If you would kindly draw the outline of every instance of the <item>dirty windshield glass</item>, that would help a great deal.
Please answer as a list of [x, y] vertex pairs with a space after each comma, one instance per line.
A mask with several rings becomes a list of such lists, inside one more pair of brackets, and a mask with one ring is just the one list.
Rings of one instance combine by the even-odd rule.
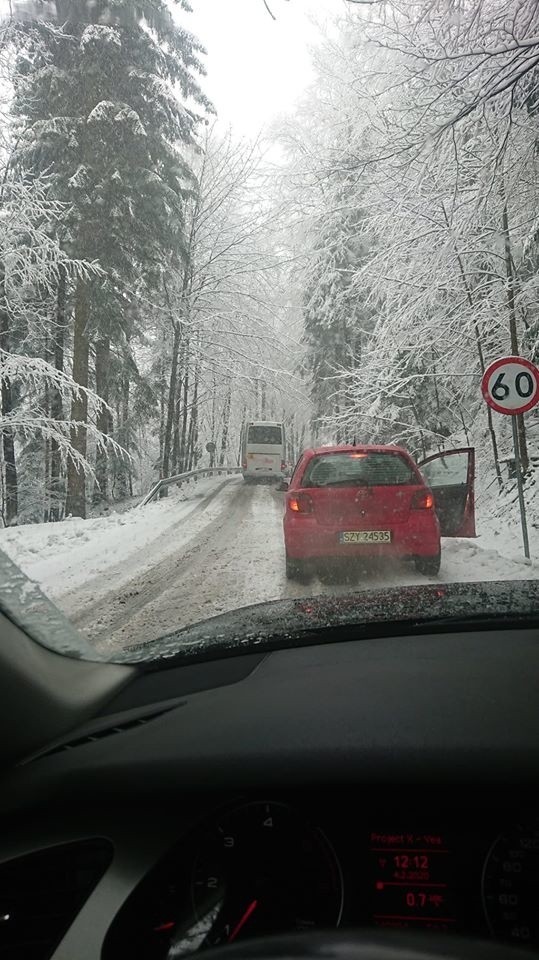
[[539, 543], [537, 480], [539, 461], [539, 5], [533, 0], [20, 0], [0, 0], [0, 607], [40, 641], [86, 657], [152, 659], [180, 648], [197, 629], [199, 649], [235, 638], [249, 648], [263, 628], [293, 644], [296, 615], [330, 627], [346, 621], [446, 616], [462, 610], [493, 616], [500, 604], [533, 607]]

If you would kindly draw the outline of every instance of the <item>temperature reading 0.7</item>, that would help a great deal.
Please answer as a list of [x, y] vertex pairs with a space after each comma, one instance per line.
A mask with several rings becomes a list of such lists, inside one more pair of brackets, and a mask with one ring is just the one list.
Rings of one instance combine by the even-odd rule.
[[370, 845], [372, 868], [372, 919], [376, 925], [385, 927], [412, 928], [420, 927], [446, 931], [455, 929], [456, 918], [454, 913], [451, 848], [447, 836], [436, 832], [400, 832], [372, 831], [370, 835]]

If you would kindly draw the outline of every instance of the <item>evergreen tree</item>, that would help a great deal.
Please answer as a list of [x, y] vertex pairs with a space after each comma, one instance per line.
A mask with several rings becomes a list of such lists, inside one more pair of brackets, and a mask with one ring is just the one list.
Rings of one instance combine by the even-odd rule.
[[[63, 246], [74, 256], [99, 263], [103, 273], [98, 280], [79, 279], [72, 294], [73, 378], [85, 388], [91, 380], [91, 346], [95, 344], [96, 382], [106, 390], [111, 347], [122, 346], [133, 333], [133, 323], [142, 323], [142, 312], [136, 308], [132, 292], [143, 282], [150, 287], [157, 281], [163, 265], [181, 257], [184, 204], [192, 184], [192, 175], [181, 149], [192, 142], [199, 115], [195, 111], [209, 107], [194, 77], [203, 70], [198, 56], [203, 50], [192, 36], [176, 24], [165, 0], [96, 0], [56, 0], [56, 20], [20, 21], [19, 31], [23, 48], [17, 64], [14, 109], [20, 125], [15, 161], [25, 176], [36, 176], [46, 169], [51, 172], [51, 190], [54, 197], [69, 204], [69, 213], [56, 227]], [[66, 512], [84, 517], [86, 508], [85, 477], [72, 460], [69, 466]], [[84, 392], [72, 403], [73, 447], [84, 458], [87, 448], [87, 405]]]
[[373, 309], [367, 302], [369, 291], [361, 288], [357, 282], [357, 274], [366, 258], [368, 251], [360, 235], [363, 213], [354, 203], [351, 184], [337, 184], [337, 191], [331, 195], [332, 209], [326, 210], [315, 230], [314, 249], [306, 275], [306, 286], [304, 298], [304, 341], [306, 348], [304, 366], [310, 379], [315, 433], [319, 432], [322, 424], [330, 420], [335, 431], [334, 441], [340, 442], [352, 439], [354, 435], [360, 435], [361, 426], [348, 416], [351, 403], [350, 374], [360, 366], [365, 343], [373, 327]]

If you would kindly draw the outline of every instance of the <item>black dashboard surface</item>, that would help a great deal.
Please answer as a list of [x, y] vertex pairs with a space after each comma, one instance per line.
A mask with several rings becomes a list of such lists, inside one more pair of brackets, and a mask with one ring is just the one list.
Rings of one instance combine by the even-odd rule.
[[[366, 640], [281, 650], [262, 657], [237, 657], [235, 681], [201, 690], [200, 676], [197, 693], [184, 692], [190, 668], [178, 668], [162, 672], [166, 711], [160, 712], [158, 673], [152, 675], [152, 702], [144, 705], [152, 721], [25, 764], [3, 785], [0, 809], [23, 804], [40, 792], [71, 790], [117, 792], [163, 789], [242, 788], [264, 783], [289, 785], [323, 781], [357, 782], [446, 783], [539, 778], [539, 630], [521, 629]], [[144, 673], [120, 694], [122, 711], [141, 710], [139, 688], [150, 682]], [[110, 703], [109, 710], [117, 721], [118, 703]], [[107, 725], [107, 716], [96, 721], [97, 727]], [[207, 665], [210, 678], [214, 663]]]
[[[500, 630], [335, 643], [257, 654], [148, 674], [141, 672], [95, 720], [37, 758], [30, 758], [3, 778], [0, 803], [6, 828], [0, 846], [0, 863], [51, 845], [92, 837], [106, 837], [114, 847], [113, 860], [55, 954], [55, 960], [98, 960], [111, 925], [153, 871], [158, 871], [154, 894], [171, 864], [188, 904], [199, 838], [231, 807], [265, 803], [282, 805], [321, 830], [335, 853], [343, 881], [342, 923], [355, 926], [371, 922], [376, 915], [400, 918], [399, 910], [447, 910], [446, 925], [482, 937], [490, 933], [484, 902], [483, 870], [494, 844], [503, 840], [502, 859], [523, 827], [526, 843], [539, 844], [535, 817], [539, 795], [539, 633], [536, 629]], [[394, 900], [384, 850], [389, 858], [417, 856], [418, 888], [403, 887], [405, 901]], [[410, 862], [392, 860], [392, 868], [407, 870]]]

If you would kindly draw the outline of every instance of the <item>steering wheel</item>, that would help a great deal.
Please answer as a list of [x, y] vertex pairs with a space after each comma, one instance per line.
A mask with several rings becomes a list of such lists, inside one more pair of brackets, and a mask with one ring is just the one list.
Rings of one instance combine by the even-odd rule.
[[249, 940], [211, 950], [212, 960], [520, 960], [537, 960], [538, 953], [515, 946], [486, 941], [466, 939], [455, 936], [433, 935], [391, 931], [342, 931], [336, 932], [283, 936]]

